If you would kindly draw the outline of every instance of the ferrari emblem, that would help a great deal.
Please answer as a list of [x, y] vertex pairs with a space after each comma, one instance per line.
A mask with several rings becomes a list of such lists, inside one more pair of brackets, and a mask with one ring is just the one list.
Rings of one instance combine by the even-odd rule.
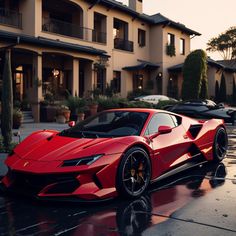
[[29, 163], [30, 162], [25, 162], [23, 166], [24, 167], [26, 167]]

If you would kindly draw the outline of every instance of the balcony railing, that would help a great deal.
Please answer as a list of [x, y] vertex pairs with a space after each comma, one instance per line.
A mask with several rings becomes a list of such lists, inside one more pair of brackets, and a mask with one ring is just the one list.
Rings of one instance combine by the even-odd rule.
[[119, 38], [115, 38], [114, 41], [114, 48], [117, 49], [123, 50], [131, 52], [133, 52], [133, 43], [134, 42], [123, 39]]
[[95, 30], [92, 30], [92, 41], [94, 42], [105, 43], [107, 42], [106, 39], [107, 41], [106, 37], [106, 33]]
[[70, 23], [50, 18], [43, 18], [42, 30], [46, 32], [49, 32], [67, 36], [72, 37], [73, 37], [85, 40], [92, 42], [106, 43], [106, 33], [97, 31], [92, 29], [81, 27], [75, 24]]
[[22, 14], [16, 11], [11, 10], [4, 8], [0, 8], [0, 24], [2, 24], [19, 28], [22, 28]]

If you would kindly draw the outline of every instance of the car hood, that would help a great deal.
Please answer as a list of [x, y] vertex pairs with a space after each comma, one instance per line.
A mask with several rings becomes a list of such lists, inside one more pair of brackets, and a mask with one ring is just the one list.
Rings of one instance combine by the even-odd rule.
[[29, 160], [47, 161], [51, 161], [66, 160], [89, 156], [96, 154], [107, 154], [122, 153], [128, 145], [126, 140], [124, 143], [125, 137], [121, 138], [98, 138], [94, 139], [84, 138], [73, 138], [60, 136], [55, 132], [51, 132], [45, 131], [32, 134], [21, 143], [14, 149], [14, 153], [21, 158]]

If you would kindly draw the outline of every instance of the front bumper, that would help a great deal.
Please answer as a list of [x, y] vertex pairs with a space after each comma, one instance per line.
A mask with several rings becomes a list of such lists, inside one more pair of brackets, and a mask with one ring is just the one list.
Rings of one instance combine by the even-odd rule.
[[94, 201], [107, 199], [117, 197], [116, 186], [115, 188], [117, 167], [120, 159], [120, 154], [117, 154], [102, 158], [89, 166], [63, 167], [56, 162], [41, 163], [40, 161], [24, 160], [14, 155], [14, 157], [9, 157], [6, 163], [9, 168], [7, 175], [2, 180], [3, 188], [9, 191], [20, 193], [20, 194], [33, 196], [39, 199], [64, 199]]

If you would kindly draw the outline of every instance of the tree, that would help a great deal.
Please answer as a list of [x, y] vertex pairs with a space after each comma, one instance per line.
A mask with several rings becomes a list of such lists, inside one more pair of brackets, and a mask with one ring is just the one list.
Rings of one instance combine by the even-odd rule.
[[[183, 70], [183, 75], [182, 94], [182, 98], [183, 100], [192, 99], [198, 99], [199, 97], [202, 85], [205, 86], [205, 91], [207, 91], [208, 84], [207, 77], [207, 56], [204, 50], [196, 50], [194, 51], [188, 55], [184, 63]], [[205, 80], [203, 83], [201, 81]]]
[[5, 54], [5, 60], [3, 72], [3, 77], [2, 98], [2, 114], [1, 127], [3, 139], [3, 143], [7, 151], [9, 149], [12, 139], [12, 132], [13, 112], [13, 94], [12, 81], [11, 60], [11, 51], [10, 49], [6, 49]]
[[236, 102], [236, 86], [235, 79], [233, 76], [233, 89], [232, 98], [232, 102], [235, 106]]
[[206, 79], [202, 79], [201, 88], [199, 96], [199, 98], [204, 99], [208, 99], [208, 89], [207, 80]]
[[219, 95], [219, 101], [222, 102], [226, 102], [227, 98], [226, 85], [226, 83], [224, 73], [222, 73], [221, 78], [220, 88]]
[[226, 31], [222, 33], [218, 36], [211, 39], [207, 44], [208, 48], [207, 47], [207, 51], [212, 52], [219, 52], [223, 59], [226, 60], [231, 60], [236, 58], [236, 27], [231, 27]]
[[219, 97], [219, 93], [220, 87], [219, 88], [219, 83], [216, 79], [215, 86], [215, 101], [218, 102], [220, 101]]

